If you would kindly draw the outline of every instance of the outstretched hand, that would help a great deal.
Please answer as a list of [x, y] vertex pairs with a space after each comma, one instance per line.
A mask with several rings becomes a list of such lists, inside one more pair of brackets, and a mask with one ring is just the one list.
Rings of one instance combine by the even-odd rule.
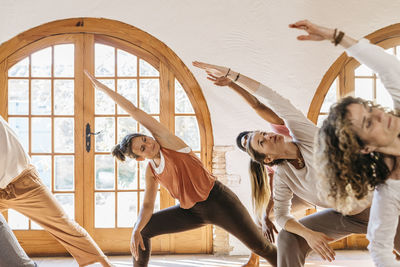
[[276, 242], [275, 241], [275, 234], [278, 234], [278, 230], [276, 228], [274, 224], [269, 218], [267, 215], [264, 217], [264, 221], [262, 225], [262, 229], [265, 237], [272, 243]]
[[335, 260], [335, 253], [333, 249], [329, 246], [329, 242], [333, 241], [334, 240], [323, 233], [320, 232], [310, 231], [310, 234], [305, 237], [306, 240], [308, 244], [311, 248], [313, 250], [320, 255], [323, 260], [327, 260], [330, 262], [334, 260]]
[[143, 239], [140, 232], [134, 230], [132, 233], [130, 247], [131, 252], [136, 260], [140, 259], [139, 258], [139, 249], [144, 250], [142, 251], [146, 250], [145, 246], [144, 245]]
[[202, 62], [195, 61], [191, 63], [193, 64], [193, 66], [197, 67], [206, 71], [207, 74], [211, 76], [216, 78], [225, 77], [228, 72], [229, 69], [225, 67], [216, 65], [209, 64]]
[[228, 86], [233, 83], [229, 78], [223, 76], [221, 77], [217, 77], [209, 73], [207, 79], [213, 82], [215, 85], [220, 86]]
[[302, 20], [295, 23], [289, 25], [290, 28], [293, 28], [306, 31], [309, 35], [301, 35], [297, 36], [297, 39], [303, 41], [307, 40], [310, 41], [314, 41], [331, 40], [332, 42], [334, 35], [334, 30], [330, 29], [314, 24], [307, 20]]

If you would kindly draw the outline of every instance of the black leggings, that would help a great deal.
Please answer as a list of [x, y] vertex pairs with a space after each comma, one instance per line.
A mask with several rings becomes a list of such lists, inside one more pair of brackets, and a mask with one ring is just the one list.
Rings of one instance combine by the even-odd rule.
[[277, 251], [275, 246], [269, 242], [262, 234], [253, 221], [247, 210], [243, 205], [235, 194], [227, 187], [218, 181], [216, 181], [208, 197], [205, 201], [199, 202], [189, 209], [183, 209], [178, 205], [154, 213], [146, 226], [141, 232], [146, 250], [139, 249], [139, 257], [138, 261], [134, 261], [134, 267], [140, 267], [147, 266], [151, 251], [151, 245], [150, 238], [163, 234], [180, 232], [200, 227], [206, 224], [214, 224], [224, 229], [236, 237], [255, 253], [261, 256], [274, 266], [276, 266], [277, 256]]

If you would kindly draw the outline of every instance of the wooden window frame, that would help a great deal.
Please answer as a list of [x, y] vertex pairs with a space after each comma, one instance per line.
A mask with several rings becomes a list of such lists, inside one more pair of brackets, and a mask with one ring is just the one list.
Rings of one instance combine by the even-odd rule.
[[[101, 38], [101, 43], [105, 43], [132, 53], [142, 58], [159, 70], [160, 74], [160, 98], [166, 98], [170, 100], [162, 103], [168, 103], [164, 110], [170, 110], [171, 116], [160, 115], [160, 121], [170, 129], [174, 129], [175, 121], [174, 90], [175, 78], [179, 81], [188, 97], [194, 110], [194, 114], [189, 114], [196, 117], [199, 128], [201, 152], [201, 158], [207, 169], [211, 171], [213, 140], [211, 120], [207, 104], [201, 89], [193, 75], [178, 56], [167, 46], [156, 38], [145, 32], [132, 26], [115, 20], [91, 18], [73, 18], [46, 23], [26, 31], [0, 45], [0, 83], [1, 87], [0, 92], [0, 113], [7, 121], [7, 89], [7, 73], [8, 67], [36, 51], [48, 47], [48, 38], [56, 38], [62, 35], [76, 34], [82, 36], [82, 34], [94, 34], [83, 36], [85, 43], [94, 43], [96, 38]], [[154, 245], [162, 251], [181, 253], [191, 252], [190, 247], [186, 248], [181, 245], [190, 242], [190, 237], [186, 240], [179, 236], [177, 240], [171, 239]], [[208, 241], [201, 248], [201, 253], [212, 253], [212, 228], [208, 225], [205, 231], [202, 231], [203, 238]], [[85, 94], [91, 90], [86, 90], [89, 85], [82, 76], [79, 76], [78, 84], [84, 88]], [[86, 66], [80, 65], [79, 69], [94, 69], [93, 62]], [[93, 118], [88, 118], [84, 115], [80, 120], [94, 124]], [[92, 168], [85, 168], [84, 175], [93, 173]], [[85, 55], [86, 49], [82, 48], [82, 57], [93, 57], [93, 55]], [[89, 224], [79, 215], [77, 221], [83, 221], [83, 225]], [[168, 200], [169, 202], [160, 208], [174, 204], [173, 200]], [[120, 247], [115, 250], [109, 250], [109, 252], [120, 253]], [[85, 106], [93, 107], [93, 103], [85, 103]], [[85, 210], [94, 213], [94, 208]], [[90, 156], [85, 153], [82, 158]], [[78, 158], [75, 163], [81, 164]], [[14, 56], [18, 53], [18, 59]], [[32, 45], [35, 47], [33, 52]]]

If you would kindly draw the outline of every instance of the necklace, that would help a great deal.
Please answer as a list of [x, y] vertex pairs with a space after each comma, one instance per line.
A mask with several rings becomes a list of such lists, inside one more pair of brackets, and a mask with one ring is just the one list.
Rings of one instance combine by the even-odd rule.
[[297, 155], [296, 159], [289, 160], [290, 163], [297, 169], [301, 169], [305, 167], [305, 162], [303, 157], [301, 153], [299, 148], [297, 147], [298, 148], [297, 151]]

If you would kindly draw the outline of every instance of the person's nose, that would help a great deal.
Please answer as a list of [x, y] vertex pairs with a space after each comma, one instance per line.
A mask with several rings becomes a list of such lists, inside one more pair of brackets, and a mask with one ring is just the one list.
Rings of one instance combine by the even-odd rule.
[[378, 110], [375, 115], [375, 117], [378, 122], [382, 122], [384, 114], [386, 113], [382, 112], [384, 111]]

